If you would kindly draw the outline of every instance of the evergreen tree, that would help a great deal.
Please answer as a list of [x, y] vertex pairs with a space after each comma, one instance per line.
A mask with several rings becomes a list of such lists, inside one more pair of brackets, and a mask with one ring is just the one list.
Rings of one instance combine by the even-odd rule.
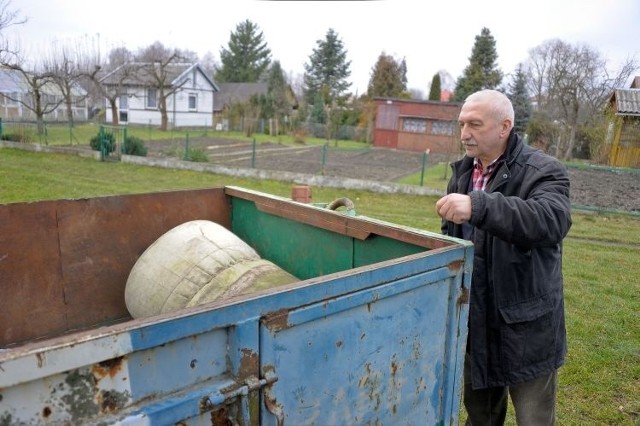
[[304, 98], [308, 105], [313, 105], [318, 95], [322, 96], [322, 100], [325, 105], [331, 105], [343, 103], [346, 91], [351, 85], [347, 80], [351, 73], [350, 68], [351, 62], [347, 60], [347, 53], [338, 35], [333, 29], [329, 29], [324, 40], [318, 40], [317, 44], [309, 58], [309, 63], [304, 64], [305, 72], [303, 77], [304, 93]]
[[310, 111], [310, 118], [311, 122], [315, 123], [324, 124], [327, 122], [327, 113], [325, 110], [325, 104], [322, 98], [321, 94], [318, 93], [315, 98], [314, 102]]
[[377, 97], [405, 97], [407, 90], [406, 63], [404, 58], [402, 61], [397, 61], [391, 56], [384, 53], [379, 56], [378, 60], [372, 70], [367, 92], [367, 94], [370, 98]]
[[271, 52], [264, 40], [263, 34], [259, 29], [257, 25], [247, 19], [236, 26], [236, 31], [231, 33], [228, 45], [228, 49], [222, 48], [220, 53], [221, 63], [221, 68], [216, 72], [215, 79], [221, 82], [257, 82], [269, 65], [271, 60]]
[[475, 37], [475, 42], [472, 51], [469, 64], [465, 69], [462, 76], [457, 79], [455, 90], [454, 99], [457, 101], [463, 101], [467, 96], [476, 91], [484, 89], [495, 89], [500, 85], [503, 76], [501, 71], [497, 67], [496, 62], [498, 57], [496, 49], [496, 43], [488, 28], [481, 29], [481, 34]]
[[522, 64], [519, 64], [514, 77], [509, 87], [509, 91], [508, 96], [512, 102], [515, 114], [514, 125], [515, 131], [523, 136], [527, 129], [528, 123], [532, 114], [532, 106], [527, 86], [527, 75], [522, 69]]
[[268, 100], [277, 119], [282, 119], [289, 113], [290, 105], [288, 93], [289, 87], [284, 73], [281, 66], [280, 62], [275, 60], [267, 70], [266, 79], [268, 86]]
[[428, 99], [430, 101], [440, 101], [441, 99], [441, 78], [439, 73], [437, 73], [433, 76], [432, 80], [429, 94]]

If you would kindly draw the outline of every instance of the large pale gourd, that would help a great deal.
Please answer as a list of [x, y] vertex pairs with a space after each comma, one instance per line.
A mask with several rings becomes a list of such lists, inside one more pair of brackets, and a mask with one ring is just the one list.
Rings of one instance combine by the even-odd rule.
[[128, 310], [134, 318], [145, 317], [247, 293], [297, 281], [298, 279], [271, 262], [261, 258], [256, 251], [234, 234], [222, 226], [213, 222], [204, 220], [197, 220], [184, 223], [168, 231], [147, 248], [132, 268], [125, 287], [125, 302]]

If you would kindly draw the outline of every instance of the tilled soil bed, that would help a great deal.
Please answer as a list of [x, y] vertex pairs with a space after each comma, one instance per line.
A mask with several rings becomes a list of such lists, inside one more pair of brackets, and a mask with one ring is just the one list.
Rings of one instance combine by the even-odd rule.
[[[360, 179], [384, 182], [390, 182], [404, 176], [419, 172], [425, 159], [422, 153], [409, 152], [379, 148], [364, 148], [360, 150], [350, 150], [338, 149], [330, 145], [326, 148], [301, 144], [293, 146], [276, 143], [259, 143], [254, 148], [253, 143], [215, 138], [198, 138], [189, 141], [189, 150], [198, 150], [206, 155], [209, 162], [234, 167], [245, 168], [250, 167], [262, 169]], [[606, 168], [568, 168], [571, 184], [571, 197], [573, 205], [601, 209], [621, 210], [640, 213], [640, 171], [636, 170], [619, 171]], [[186, 148], [185, 141], [168, 140], [147, 142], [148, 156], [154, 157], [181, 156]], [[451, 161], [455, 158], [439, 158], [433, 155], [428, 157], [428, 165], [441, 161]]]

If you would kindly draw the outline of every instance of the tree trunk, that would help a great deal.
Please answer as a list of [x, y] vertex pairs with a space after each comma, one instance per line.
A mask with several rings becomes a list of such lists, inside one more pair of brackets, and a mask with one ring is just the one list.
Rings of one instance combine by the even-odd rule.
[[68, 122], [71, 127], [73, 127], [74, 123], [72, 101], [70, 97], [66, 97], [65, 99], [66, 111]]
[[41, 112], [38, 112], [36, 116], [37, 126], [37, 131], [38, 135], [43, 135], [45, 132], [45, 127], [43, 115]]
[[119, 120], [117, 102], [117, 98], [109, 98], [110, 107], [112, 112], [112, 122], [113, 126], [118, 126], [119, 124]]
[[159, 107], [161, 115], [161, 117], [160, 130], [165, 131], [167, 131], [168, 127], [168, 116], [166, 102], [166, 97], [162, 96], [160, 100]]
[[575, 139], [577, 131], [578, 122], [579, 104], [576, 98], [573, 104], [572, 112], [573, 114], [571, 125], [569, 138], [566, 150], [563, 157], [564, 161], [568, 161], [572, 159], [573, 149], [575, 145]]

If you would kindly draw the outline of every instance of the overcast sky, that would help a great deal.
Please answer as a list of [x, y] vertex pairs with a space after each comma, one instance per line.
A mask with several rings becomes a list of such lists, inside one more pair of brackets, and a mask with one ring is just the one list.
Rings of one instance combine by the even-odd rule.
[[159, 41], [167, 47], [193, 50], [201, 56], [210, 51], [219, 63], [220, 49], [228, 46], [230, 35], [239, 23], [248, 19], [259, 27], [272, 53], [272, 60], [278, 60], [288, 75], [301, 75], [318, 40], [324, 40], [328, 29], [333, 28], [342, 41], [351, 65], [351, 92], [365, 93], [373, 66], [382, 52], [407, 61], [408, 86], [427, 93], [434, 73], [444, 69], [456, 79], [467, 65], [475, 39], [486, 26], [496, 40], [499, 68], [506, 74], [512, 73], [518, 64], [527, 59], [529, 50], [551, 39], [559, 39], [574, 45], [586, 44], [598, 51], [608, 62], [610, 71], [615, 72], [626, 59], [634, 58], [640, 62], [640, 0], [538, 0], [525, 2], [516, 0], [446, 0], [437, 2], [416, 0], [340, 1], [183, 0], [173, 2], [153, 0], [108, 0], [103, 2], [70, 0], [11, 0], [10, 9], [18, 9], [29, 21], [5, 33], [10, 37], [19, 39], [21, 47], [30, 53], [48, 47], [55, 40], [63, 42], [85, 39], [94, 42], [107, 51], [114, 47], [124, 46], [133, 51]]

